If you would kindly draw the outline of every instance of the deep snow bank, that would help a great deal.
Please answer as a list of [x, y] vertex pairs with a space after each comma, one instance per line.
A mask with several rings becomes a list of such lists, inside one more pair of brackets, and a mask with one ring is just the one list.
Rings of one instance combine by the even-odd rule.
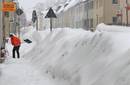
[[[113, 32], [115, 31], [109, 32], [101, 30], [110, 26], [107, 26], [103, 25], [104, 28], [102, 28], [101, 24], [98, 28], [99, 31], [94, 32], [94, 33], [80, 29], [67, 29], [69, 28], [61, 29], [56, 29], [52, 31], [54, 32], [49, 32], [49, 30], [46, 30], [42, 32], [34, 32], [38, 39], [40, 39], [32, 50], [28, 54], [24, 55], [28, 59], [29, 59], [32, 64], [41, 71], [42, 75], [47, 74], [54, 79], [58, 81], [64, 81], [69, 83], [63, 85], [65, 85], [69, 84], [70, 85], [129, 85], [130, 83], [130, 54], [130, 34], [129, 32]], [[112, 29], [116, 28], [117, 31], [118, 31], [117, 27], [115, 26], [111, 26]]]
[[106, 25], [103, 23], [102, 23], [98, 25], [97, 28], [98, 31], [102, 31], [113, 32], [130, 32], [130, 27], [123, 26], [111, 25]]

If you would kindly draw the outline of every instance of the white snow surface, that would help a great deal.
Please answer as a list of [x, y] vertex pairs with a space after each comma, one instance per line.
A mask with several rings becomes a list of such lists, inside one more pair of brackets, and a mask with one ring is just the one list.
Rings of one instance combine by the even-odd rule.
[[[0, 65], [0, 73], [1, 71], [0, 80], [0, 85], [37, 85], [72, 85], [130, 85], [130, 35], [130, 31], [129, 27], [110, 26], [102, 24], [101, 24], [97, 26], [97, 30], [94, 32], [86, 31], [82, 29], [59, 28], [55, 29], [51, 32], [48, 30], [41, 31], [29, 30], [25, 32], [22, 38], [26, 38], [26, 37], [32, 40], [34, 42], [31, 44], [22, 43], [20, 51], [22, 56], [22, 58], [18, 59], [12, 59], [11, 57], [7, 57], [7, 59], [4, 63]], [[9, 42], [6, 47], [11, 51], [11, 47]], [[11, 55], [11, 53], [8, 54]]]
[[[62, 7], [58, 10], [57, 14], [62, 13], [60, 12], [65, 12], [66, 11], [77, 4], [83, 1], [84, 0], [67, 0], [66, 3], [58, 5]], [[65, 8], [64, 5], [66, 4], [68, 4]]]
[[69, 6], [65, 7], [64, 11], [65, 11], [72, 7], [81, 1], [82, 0], [71, 0], [68, 5]]

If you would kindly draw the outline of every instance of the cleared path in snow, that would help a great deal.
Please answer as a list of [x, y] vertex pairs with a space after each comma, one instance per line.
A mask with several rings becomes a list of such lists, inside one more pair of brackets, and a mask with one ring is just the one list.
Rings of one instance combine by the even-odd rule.
[[40, 74], [37, 70], [32, 67], [34, 66], [32, 66], [25, 60], [23, 58], [19, 59], [13, 59], [11, 58], [5, 61], [5, 63], [1, 64], [0, 65], [0, 85], [53, 85], [51, 81], [50, 83], [50, 80], [46, 78], [41, 75]]

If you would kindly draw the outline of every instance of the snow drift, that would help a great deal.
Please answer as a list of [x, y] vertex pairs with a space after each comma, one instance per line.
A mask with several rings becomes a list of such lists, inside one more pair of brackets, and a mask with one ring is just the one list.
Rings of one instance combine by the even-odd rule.
[[[95, 32], [86, 31], [81, 29], [73, 29], [65, 28], [63, 29], [59, 28], [55, 29], [51, 32], [48, 30], [37, 32], [35, 31], [30, 35], [36, 43], [32, 50], [23, 56], [25, 58], [29, 60], [44, 76], [48, 76], [56, 81], [61, 85], [130, 85], [130, 34], [129, 29], [127, 29], [128, 31], [117, 31], [123, 29], [125, 30], [124, 27], [111, 26], [101, 25], [100, 25], [96, 28], [99, 29]], [[113, 31], [106, 28], [110, 28], [116, 30], [116, 31]]]

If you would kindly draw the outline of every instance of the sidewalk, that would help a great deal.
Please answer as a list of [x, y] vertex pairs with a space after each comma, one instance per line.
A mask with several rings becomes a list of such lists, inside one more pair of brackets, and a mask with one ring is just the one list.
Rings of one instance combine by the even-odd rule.
[[39, 72], [30, 65], [29, 64], [28, 62], [23, 59], [13, 59], [11, 58], [5, 61], [5, 63], [1, 64], [0, 65], [0, 85], [54, 85], [50, 80], [46, 78], [41, 75], [40, 74]]

